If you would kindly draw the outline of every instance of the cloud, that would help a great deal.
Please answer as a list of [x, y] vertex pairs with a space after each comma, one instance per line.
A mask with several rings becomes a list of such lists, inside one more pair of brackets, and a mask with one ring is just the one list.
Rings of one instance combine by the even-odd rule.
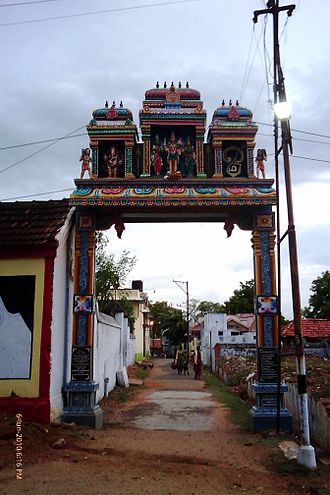
[[[232, 2], [207, 0], [182, 4], [49, 22], [8, 27], [0, 29], [0, 41], [7, 49], [2, 51], [2, 72], [0, 89], [1, 140], [4, 146], [61, 136], [88, 123], [93, 109], [102, 107], [105, 100], [122, 102], [133, 111], [136, 124], [145, 91], [156, 83], [186, 81], [201, 92], [209, 123], [215, 109], [221, 104], [222, 99], [235, 101], [246, 86], [241, 104], [252, 109], [257, 122], [272, 124], [272, 113], [269, 101], [272, 97], [272, 67], [268, 75], [269, 84], [267, 88], [262, 45], [264, 23], [261, 18], [255, 27], [252, 22], [253, 8], [261, 7], [244, 0]], [[121, 243], [111, 231], [110, 249], [118, 252], [125, 247], [138, 256], [139, 261], [132, 277], [142, 279], [155, 286], [161, 297], [179, 300], [182, 296], [173, 286], [172, 279], [177, 276], [189, 280], [192, 293], [201, 298], [223, 301], [244, 281], [253, 277], [250, 233], [235, 229], [231, 238], [227, 240], [222, 224], [196, 224], [128, 224]], [[292, 128], [327, 134], [330, 103], [326, 97], [329, 77], [329, 47], [327, 41], [329, 7], [326, 1], [316, 0], [312, 2], [299, 2], [294, 14], [289, 20], [281, 38], [281, 51], [287, 92], [293, 104]], [[306, 301], [311, 281], [328, 265], [329, 226], [327, 201], [329, 182], [329, 164], [293, 157], [291, 161], [295, 216], [301, 265], [302, 299]], [[0, 175], [0, 198], [16, 197], [21, 195], [74, 187], [73, 179], [80, 174], [79, 151], [89, 143], [87, 137], [82, 136], [60, 142]], [[3, 22], [96, 10], [109, 9], [109, 2], [101, 0], [92, 9], [90, 2], [75, 2], [52, 2], [13, 9], [2, 9]], [[294, 155], [328, 160], [329, 145], [295, 139], [323, 140], [293, 131]], [[268, 150], [267, 177], [274, 177], [274, 145], [271, 127], [260, 124], [256, 147], [264, 147]], [[0, 171], [43, 146], [36, 146], [1, 151]], [[287, 268], [283, 266], [283, 306], [290, 312], [290, 286]], [[287, 227], [282, 158], [280, 158], [281, 178], [281, 216], [284, 232]], [[266, 38], [270, 60], [272, 56], [272, 32], [268, 22]], [[287, 17], [282, 14], [280, 29], [281, 34]], [[113, 7], [122, 7], [123, 2], [113, 1]], [[59, 193], [48, 196], [54, 198], [68, 195]], [[127, 0], [125, 6], [137, 4]], [[251, 39], [252, 49], [248, 59]]]

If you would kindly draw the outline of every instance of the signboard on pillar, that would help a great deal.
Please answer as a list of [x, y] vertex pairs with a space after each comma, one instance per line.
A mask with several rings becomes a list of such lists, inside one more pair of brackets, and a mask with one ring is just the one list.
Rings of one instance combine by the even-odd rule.
[[73, 381], [80, 381], [91, 380], [91, 346], [73, 346], [72, 350], [71, 379]]

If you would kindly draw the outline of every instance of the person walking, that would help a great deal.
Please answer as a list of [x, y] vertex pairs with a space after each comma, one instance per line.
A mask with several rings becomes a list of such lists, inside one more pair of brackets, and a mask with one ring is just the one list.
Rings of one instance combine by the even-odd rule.
[[176, 362], [178, 374], [181, 375], [184, 368], [184, 352], [182, 346], [180, 346], [177, 352], [176, 357]]
[[196, 352], [195, 355], [195, 361], [194, 368], [195, 374], [194, 379], [201, 379], [202, 369], [202, 354], [200, 348], [200, 346], [197, 346]]

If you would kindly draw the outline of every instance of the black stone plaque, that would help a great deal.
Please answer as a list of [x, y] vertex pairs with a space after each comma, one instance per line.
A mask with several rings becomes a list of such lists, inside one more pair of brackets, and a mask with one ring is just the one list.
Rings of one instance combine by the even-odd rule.
[[278, 379], [277, 360], [278, 352], [279, 351], [275, 348], [268, 347], [270, 348], [258, 348], [259, 356], [259, 379], [260, 383], [277, 383]]
[[261, 407], [272, 408], [276, 408], [277, 406], [277, 397], [274, 393], [273, 395], [269, 394], [261, 394], [260, 401], [260, 405]]
[[71, 376], [71, 380], [76, 381], [91, 380], [90, 374], [91, 360], [91, 348], [88, 346], [74, 346], [72, 349], [72, 353]]

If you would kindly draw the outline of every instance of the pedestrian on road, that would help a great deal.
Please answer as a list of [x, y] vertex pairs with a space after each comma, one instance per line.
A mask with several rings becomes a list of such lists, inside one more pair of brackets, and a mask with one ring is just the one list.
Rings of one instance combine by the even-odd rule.
[[196, 352], [195, 355], [195, 363], [194, 368], [195, 374], [194, 379], [201, 379], [202, 369], [202, 356], [200, 348], [200, 346], [197, 346]]
[[176, 358], [177, 370], [179, 375], [181, 375], [184, 367], [184, 352], [182, 346], [180, 346], [177, 352]]
[[185, 349], [184, 354], [184, 365], [183, 367], [184, 371], [184, 375], [189, 375], [189, 357], [187, 352]]

